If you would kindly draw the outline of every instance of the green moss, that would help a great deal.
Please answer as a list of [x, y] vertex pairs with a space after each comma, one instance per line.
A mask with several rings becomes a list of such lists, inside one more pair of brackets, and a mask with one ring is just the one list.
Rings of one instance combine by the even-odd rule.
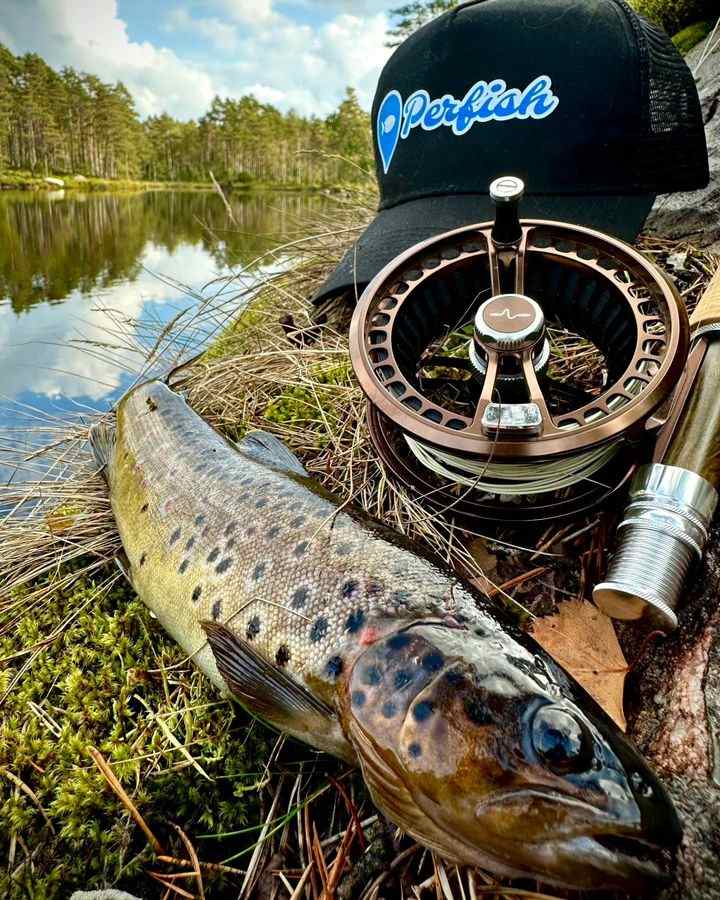
[[687, 55], [692, 49], [710, 33], [715, 23], [710, 20], [705, 20], [693, 24], [683, 29], [673, 36], [672, 40], [675, 45], [683, 56]]
[[[183, 662], [183, 653], [162, 631], [132, 592], [121, 585], [103, 594], [92, 580], [79, 580], [70, 593], [55, 592], [47, 604], [27, 610], [0, 641], [0, 689], [4, 693], [16, 675], [21, 675], [4, 700], [0, 721], [0, 890], [0, 897], [67, 897], [72, 889], [114, 885], [145, 897], [156, 896], [145, 873], [152, 856], [145, 838], [92, 761], [88, 748], [99, 749], [159, 839], [173, 854], [185, 855], [171, 824], [176, 822], [189, 834], [230, 832], [259, 821], [257, 792], [250, 790], [265, 762], [274, 736], [221, 697], [199, 673]], [[217, 862], [252, 843], [252, 834], [203, 844], [202, 859]], [[17, 657], [18, 650], [31, 648], [75, 613], [74, 617], [54, 642], [41, 648], [27, 672], [19, 673], [29, 657]], [[157, 725], [158, 716], [212, 780], [208, 781]], [[25, 848], [34, 856], [29, 866]]]
[[[349, 361], [314, 366], [310, 371], [314, 383], [312, 388], [304, 385], [291, 385], [283, 389], [279, 396], [270, 402], [263, 413], [263, 418], [267, 423], [286, 425], [297, 425], [315, 432], [317, 449], [326, 446], [332, 438], [331, 430], [326, 427], [323, 417], [338, 417], [342, 415], [342, 392], [337, 389], [351, 386], [351, 369]], [[317, 423], [317, 428], [313, 428], [313, 423]]]
[[637, 11], [663, 27], [670, 34], [674, 34], [689, 25], [700, 20], [718, 16], [717, 0], [629, 0], [631, 6]]

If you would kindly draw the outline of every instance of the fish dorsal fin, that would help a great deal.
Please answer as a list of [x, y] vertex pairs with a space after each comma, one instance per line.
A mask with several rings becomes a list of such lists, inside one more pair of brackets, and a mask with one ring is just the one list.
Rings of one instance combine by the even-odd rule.
[[243, 439], [236, 444], [239, 450], [261, 463], [292, 472], [299, 475], [307, 477], [308, 473], [296, 456], [287, 448], [285, 444], [272, 434], [261, 430], [257, 430], [248, 433]]
[[209, 620], [201, 623], [208, 638], [218, 669], [232, 691], [250, 710], [279, 728], [296, 734], [308, 731], [326, 731], [331, 723], [335, 723], [335, 713], [333, 709], [282, 670], [273, 665], [245, 641], [223, 625]]

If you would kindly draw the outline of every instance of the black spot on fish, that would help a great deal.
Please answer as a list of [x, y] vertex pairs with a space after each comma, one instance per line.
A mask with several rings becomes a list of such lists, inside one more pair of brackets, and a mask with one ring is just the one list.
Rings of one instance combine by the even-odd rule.
[[253, 479], [251, 476], [247, 476], [242, 479], [241, 479], [239, 483], [244, 486], [246, 486], [252, 483], [253, 483]]
[[256, 503], [255, 505], [258, 509], [262, 508], [266, 506], [268, 501], [264, 498], [260, 498]]
[[399, 669], [394, 676], [394, 685], [396, 690], [401, 690], [411, 683], [413, 679], [412, 673], [404, 669]]
[[253, 578], [256, 582], [261, 579], [265, 573], [266, 569], [265, 563], [257, 563], [253, 571]]
[[474, 724], [481, 725], [487, 725], [492, 724], [493, 718], [488, 711], [476, 697], [467, 697], [464, 701], [464, 710], [467, 716]]
[[382, 682], [382, 673], [377, 666], [368, 666], [363, 673], [362, 679], [364, 684], [372, 686], [376, 686]]
[[310, 631], [310, 640], [313, 642], [318, 642], [324, 638], [328, 630], [328, 620], [324, 617], [318, 617], [312, 625]]
[[326, 666], [326, 670], [329, 676], [336, 679], [341, 673], [343, 669], [343, 659], [339, 656], [334, 656], [329, 659]]
[[342, 591], [342, 595], [345, 600], [350, 599], [358, 595], [360, 588], [360, 586], [358, 582], [354, 580], [349, 580], [343, 584]]
[[205, 521], [205, 515], [201, 514], [200, 514], [196, 516], [194, 521], [196, 526], [198, 526], [202, 525]]
[[231, 535], [237, 526], [237, 522], [231, 522], [226, 525], [224, 531], [224, 535], [227, 536]]
[[409, 755], [413, 758], [417, 758], [421, 756], [422, 752], [421, 746], [416, 742], [412, 742], [408, 747], [408, 751]]
[[233, 562], [233, 558], [225, 558], [215, 567], [215, 571], [217, 574], [221, 574], [228, 570], [231, 566]]
[[366, 586], [365, 591], [368, 598], [376, 598], [384, 592], [384, 586], [381, 582], [374, 580], [369, 580]]
[[215, 546], [207, 557], [207, 563], [213, 563], [217, 559], [220, 554], [220, 548]]
[[193, 602], [197, 602], [200, 598], [202, 591], [201, 586], [197, 585], [194, 589], [192, 593], [192, 598]]
[[349, 555], [352, 551], [352, 545], [347, 543], [343, 543], [336, 548], [336, 554], [340, 556], [345, 556]]
[[267, 533], [267, 537], [272, 540], [278, 536], [281, 530], [279, 526], [275, 525], [270, 528]]
[[290, 523], [291, 527], [297, 528], [303, 525], [306, 521], [305, 516], [301, 515], [294, 518]]
[[434, 704], [430, 701], [421, 701], [416, 703], [413, 709], [413, 715], [416, 721], [421, 722], [426, 721], [431, 715], [434, 709]]
[[388, 647], [392, 650], [397, 650], [405, 648], [409, 645], [411, 640], [410, 636], [404, 633], [393, 635], [387, 642]]
[[203, 529], [201, 533], [201, 537], [206, 538], [208, 535], [210, 531], [210, 526], [206, 525]]
[[421, 664], [424, 669], [429, 672], [436, 672], [440, 670], [444, 663], [444, 658], [440, 652], [432, 652], [425, 655], [421, 660]]
[[357, 707], [361, 707], [365, 704], [366, 698], [365, 693], [360, 690], [356, 690], [351, 693], [351, 699], [352, 705]]
[[246, 530], [246, 535], [250, 537], [254, 536], [257, 530], [255, 526], [249, 526]]
[[149, 505], [150, 504], [146, 503], [141, 507], [141, 513], [144, 513], [148, 511]]
[[291, 601], [291, 604], [294, 609], [299, 609], [304, 607], [309, 596], [309, 590], [305, 587], [300, 587], [294, 591]]
[[183, 559], [178, 568], [178, 572], [183, 575], [187, 569], [189, 565], [189, 560], [187, 559]]
[[385, 718], [392, 718], [396, 714], [397, 710], [395, 703], [391, 701], [388, 701], [382, 704], [381, 710], [382, 714]]
[[259, 633], [261, 629], [261, 625], [260, 618], [256, 615], [251, 618], [248, 623], [246, 630], [246, 638], [249, 640], [253, 640]]
[[176, 528], [170, 536], [169, 541], [170, 547], [174, 544], [180, 539], [181, 535], [181, 528]]
[[463, 674], [455, 670], [450, 670], [444, 676], [447, 683], [453, 687], [459, 687], [465, 682], [465, 678]]
[[308, 541], [303, 541], [296, 545], [294, 549], [294, 555], [299, 558], [303, 556], [307, 552], [309, 545]]
[[140, 558], [139, 565], [142, 566], [145, 564], [147, 558], [147, 554], [143, 553]]
[[348, 632], [353, 633], [357, 632], [362, 626], [365, 620], [365, 614], [362, 609], [358, 608], [351, 613], [348, 617], [345, 624], [345, 628]]
[[226, 543], [225, 547], [228, 551], [234, 548], [236, 542], [234, 538], [230, 538]]
[[213, 620], [217, 621], [221, 614], [222, 606], [222, 602], [219, 598], [218, 600], [214, 601], [211, 611], [211, 613]]
[[275, 657], [276, 664], [281, 667], [285, 666], [289, 661], [291, 657], [290, 651], [286, 644], [281, 644], [278, 648]]
[[158, 406], [154, 399], [150, 397], [146, 397], [146, 403], [150, 411], [156, 411], [158, 408]]
[[186, 551], [189, 551], [194, 547], [195, 543], [195, 537], [191, 536], [186, 543], [185, 548]]

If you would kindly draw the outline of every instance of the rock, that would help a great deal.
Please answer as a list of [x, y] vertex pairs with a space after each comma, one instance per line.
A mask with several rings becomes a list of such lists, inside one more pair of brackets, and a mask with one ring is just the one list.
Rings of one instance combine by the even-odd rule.
[[85, 182], [88, 180], [84, 175], [80, 174], [73, 176], [74, 180], [78, 182]]
[[[710, 181], [707, 187], [691, 192], [659, 195], [645, 225], [648, 231], [659, 236], [677, 240], [687, 239], [697, 246], [720, 252], [720, 45], [717, 32], [698, 44], [686, 57], [687, 64], [696, 76], [707, 140], [710, 168]], [[711, 37], [715, 46], [701, 63], [702, 56]]]
[[102, 890], [82, 891], [76, 891], [71, 895], [70, 900], [141, 900], [132, 895], [123, 891], [114, 889], [100, 889]]
[[53, 177], [44, 177], [44, 181], [48, 184], [59, 187], [64, 187], [64, 182], [62, 179]]

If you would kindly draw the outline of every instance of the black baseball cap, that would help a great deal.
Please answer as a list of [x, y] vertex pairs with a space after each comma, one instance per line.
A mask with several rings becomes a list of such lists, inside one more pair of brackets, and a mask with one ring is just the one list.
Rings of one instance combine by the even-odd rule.
[[420, 28], [394, 52], [380, 75], [371, 115], [380, 203], [377, 216], [316, 294], [316, 301], [349, 289], [361, 290], [384, 265], [415, 243], [464, 224], [489, 220], [494, 212], [486, 189], [492, 180], [504, 174], [520, 176], [527, 187], [520, 214], [528, 218], [545, 218], [589, 226], [632, 241], [640, 230], [657, 194], [695, 189], [708, 184], [708, 158], [699, 100], [692, 74], [667, 35], [620, 0], [477, 0], [462, 4]]

